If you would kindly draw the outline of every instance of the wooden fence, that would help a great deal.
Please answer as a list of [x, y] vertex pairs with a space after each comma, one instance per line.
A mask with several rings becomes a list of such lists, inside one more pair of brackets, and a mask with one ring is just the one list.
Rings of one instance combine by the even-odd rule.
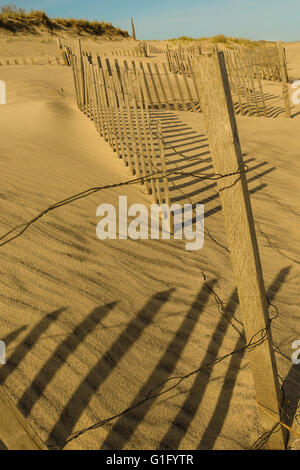
[[270, 80], [280, 80], [280, 63], [278, 50], [278, 46], [271, 46], [251, 48], [243, 47], [237, 47], [234, 49], [229, 49], [216, 44], [204, 47], [199, 46], [181, 47], [181, 45], [177, 48], [171, 49], [167, 46], [166, 54], [168, 63], [170, 64], [170, 70], [179, 72], [187, 67], [187, 63], [191, 60], [191, 56], [196, 57], [200, 55], [209, 55], [213, 53], [217, 50], [223, 50], [227, 57], [237, 57], [239, 62], [244, 66], [248, 66], [248, 61], [252, 64], [257, 66], [261, 77]]
[[175, 49], [170, 49], [167, 44], [166, 57], [169, 69], [169, 70], [174, 72], [181, 73], [189, 70], [189, 65], [191, 58], [191, 56], [195, 57], [197, 55], [201, 55], [203, 52], [200, 45], [198, 46], [185, 47], [181, 47], [181, 45]]
[[291, 116], [287, 85], [287, 70], [286, 61], [284, 61], [283, 68], [280, 64], [280, 59], [284, 53], [283, 49], [279, 47], [271, 47], [251, 49], [242, 49], [238, 51], [224, 51], [232, 94], [235, 102], [236, 110], [242, 114], [261, 116], [278, 115], [277, 111], [282, 105], [287, 117]]
[[162, 54], [166, 51], [162, 49], [152, 45], [144, 41], [141, 41], [137, 47], [133, 48], [126, 49], [124, 48], [120, 49], [111, 51], [112, 52], [105, 52], [104, 55], [106, 56], [112, 55], [110, 56], [137, 57], [148, 57], [152, 54]]
[[11, 65], [66, 65], [64, 60], [62, 57], [56, 56], [41, 56], [39, 57], [26, 57], [0, 58], [0, 66]]
[[142, 81], [133, 82], [133, 77], [138, 77], [138, 72], [128, 67], [127, 61], [122, 69], [116, 59], [113, 67], [108, 58], [103, 61], [97, 55], [95, 64], [91, 55], [82, 53], [81, 57], [72, 56], [73, 70], [78, 106], [89, 117], [93, 120], [98, 132], [110, 145], [114, 151], [129, 169], [132, 175], [136, 175], [144, 186], [147, 194], [151, 194], [154, 202], [160, 204], [170, 201], [166, 176], [148, 181], [152, 174], [163, 174], [165, 167], [165, 158], [164, 149], [159, 139], [160, 123], [152, 119], [150, 115], [151, 106], [147, 98], [146, 87], [142, 87]]
[[150, 54], [161, 54], [165, 53], [165, 49], [157, 47], [152, 44], [147, 43], [147, 47]]
[[105, 55], [119, 56], [134, 57], [147, 57], [148, 53], [147, 52], [147, 46], [145, 45], [142, 47], [137, 47], [130, 49], [121, 49], [105, 53]]
[[[284, 112], [288, 118], [291, 115], [288, 88], [288, 79], [287, 66], [285, 52], [281, 44], [279, 42], [277, 46], [273, 46], [253, 48], [239, 48], [235, 50], [224, 49], [227, 70], [229, 77], [232, 96], [236, 113], [243, 115], [267, 116], [274, 117]], [[192, 54], [189, 49], [180, 48], [176, 50], [167, 50], [166, 54], [168, 65], [168, 71], [176, 73], [189, 75], [191, 72], [191, 63], [197, 61], [201, 64], [202, 57], [206, 54], [199, 49]], [[213, 50], [207, 54], [209, 55], [213, 54]], [[277, 81], [280, 86], [275, 86]]]
[[[173, 70], [169, 63], [149, 61], [145, 64], [141, 61], [112, 59], [107, 57], [98, 60], [103, 68], [103, 77], [111, 76], [113, 70], [117, 70], [122, 92], [128, 92], [128, 82], [132, 89], [136, 100], [140, 95], [141, 104], [145, 110], [146, 104], [153, 109], [167, 109], [171, 110], [201, 112], [199, 74], [195, 71], [202, 67], [205, 56], [199, 53], [192, 55], [187, 55], [183, 52], [181, 57], [185, 59], [180, 62], [180, 73], [177, 69]], [[291, 114], [287, 80], [287, 70], [284, 51], [279, 44], [275, 55], [274, 48], [269, 51], [266, 47], [264, 52], [255, 50], [224, 51], [232, 98], [236, 114], [251, 116], [275, 117], [281, 114], [285, 113], [288, 118]], [[71, 48], [65, 47], [65, 61], [70, 64], [72, 60], [79, 60], [75, 56], [71, 59], [72, 53]], [[83, 55], [93, 64], [92, 55], [87, 53]], [[265, 57], [269, 57], [269, 61], [263, 61]], [[120, 99], [124, 100], [123, 93]]]
[[[225, 50], [224, 53], [234, 107], [236, 114], [251, 116], [275, 117], [285, 113], [286, 117], [291, 117], [290, 101], [289, 96], [287, 67], [284, 50], [279, 43], [277, 47], [249, 49], [245, 48], [233, 51]], [[205, 54], [200, 54], [200, 50], [193, 54], [189, 54], [182, 48], [180, 52], [167, 50], [167, 63], [157, 63], [152, 60], [145, 63], [132, 60], [130, 61], [107, 60], [104, 64], [108, 71], [115, 67], [119, 70], [125, 70], [130, 75], [134, 82], [134, 91], [136, 83], [140, 82], [143, 90], [142, 98], [144, 107], [146, 97], [149, 105], [157, 109], [182, 110], [188, 111], [201, 112], [199, 82], [199, 75], [195, 72], [196, 68], [201, 66]], [[69, 49], [67, 57], [71, 56]]]
[[[135, 98], [138, 102], [138, 106], [148, 107], [151, 109], [162, 109], [192, 111], [200, 111], [200, 103], [198, 83], [196, 74], [190, 69], [189, 74], [178, 75], [178, 73], [168, 72], [166, 63], [144, 63], [141, 61], [132, 61], [105, 58], [97, 56], [97, 64], [91, 55], [86, 53], [82, 55], [95, 66], [101, 64], [101, 69], [103, 69], [103, 76], [105, 80], [112, 75], [113, 71], [117, 71], [118, 77], [122, 91], [121, 96], [118, 96], [118, 102], [121, 100], [124, 104], [125, 95], [133, 93]], [[117, 89], [114, 93], [118, 94]]]
[[[204, 57], [202, 61], [194, 61], [191, 71], [197, 78], [205, 124], [215, 174], [223, 177], [216, 178], [221, 199], [227, 235], [240, 302], [245, 332], [251, 363], [262, 427], [267, 431], [273, 430], [275, 421], [278, 427], [274, 433], [270, 433], [268, 447], [282, 450], [285, 446], [284, 434], [280, 419], [281, 397], [273, 348], [268, 311], [250, 201], [235, 117], [224, 53], [219, 52], [211, 57]], [[108, 60], [82, 52], [80, 45], [79, 54], [71, 54], [70, 58], [72, 67], [78, 106], [94, 123], [97, 130], [135, 177], [135, 181], [144, 185], [146, 193], [151, 194], [154, 202], [160, 204], [170, 202], [165, 149], [160, 118], [152, 116], [153, 104], [150, 89], [151, 84], [159, 103], [157, 85], [166, 92], [160, 81], [163, 75], [156, 69], [156, 82], [152, 71], [147, 77], [142, 64], [130, 68], [125, 60], [121, 67], [116, 59], [113, 64]], [[170, 81], [170, 75], [165, 68], [165, 79]], [[178, 74], [174, 74], [175, 83], [179, 83]], [[182, 81], [187, 84], [187, 76], [183, 74]], [[165, 105], [169, 101], [165, 95]]]
[[[236, 114], [252, 116], [276, 117], [284, 113], [287, 117], [291, 117], [290, 101], [289, 97], [287, 65], [285, 51], [280, 42], [275, 46], [270, 46], [253, 48], [239, 47], [234, 50], [224, 49], [227, 70], [229, 78], [232, 97]], [[159, 109], [172, 109], [201, 112], [199, 93], [199, 81], [195, 70], [201, 62], [206, 55], [210, 56], [217, 51], [217, 45], [205, 50], [199, 46], [181, 47], [170, 50], [167, 44], [166, 55], [167, 63], [158, 63], [150, 61], [146, 64], [133, 61], [116, 64], [117, 69], [125, 68], [136, 82], [142, 73], [142, 81], [145, 85], [145, 92], [150, 105]], [[107, 55], [115, 56], [148, 57], [155, 48], [142, 40], [137, 48], [130, 50], [125, 49], [114, 51]], [[71, 48], [60, 43], [64, 64], [70, 65]], [[108, 68], [112, 67], [108, 60]]]

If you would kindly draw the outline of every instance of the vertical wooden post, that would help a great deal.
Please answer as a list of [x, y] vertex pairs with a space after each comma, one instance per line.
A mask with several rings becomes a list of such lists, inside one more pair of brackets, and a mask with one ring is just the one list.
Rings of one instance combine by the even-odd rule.
[[187, 92], [190, 102], [192, 110], [195, 112], [196, 112], [196, 108], [193, 97], [192, 96], [191, 90], [188, 83], [187, 76], [186, 78], [187, 73], [185, 70], [182, 75], [183, 77], [183, 79]]
[[100, 127], [98, 111], [98, 100], [96, 88], [95, 66], [92, 60], [91, 61], [89, 66], [90, 70], [90, 90], [91, 102], [92, 116], [94, 124], [96, 128], [97, 132], [100, 132]]
[[237, 72], [237, 73], [241, 72], [240, 77], [241, 75], [242, 91], [242, 96], [244, 96], [247, 102], [248, 110], [250, 116], [252, 113], [251, 103], [249, 94], [247, 90], [247, 87], [245, 77], [245, 69], [243, 66], [240, 56], [236, 52], [234, 55], [234, 60]]
[[184, 111], [188, 111], [188, 108], [182, 92], [178, 78], [178, 77], [177, 73], [174, 73], [174, 77], [175, 83], [177, 87], [177, 88], [176, 92], [178, 90], [180, 98], [182, 103], [182, 107]]
[[[163, 136], [161, 122], [159, 119], [157, 122], [157, 130], [160, 152], [160, 163], [161, 169], [164, 175], [162, 179], [162, 185], [159, 190], [160, 198], [160, 204], [164, 203], [170, 205], [170, 201], [168, 181], [166, 163], [165, 152], [163, 140]], [[172, 212], [170, 212], [170, 222], [169, 227], [170, 233], [174, 233], [174, 216]], [[160, 185], [160, 179], [157, 179], [158, 185]], [[162, 217], [164, 218], [166, 214], [162, 213]]]
[[133, 19], [131, 16], [131, 21], [132, 37], [135, 41], [136, 39], [135, 27], [134, 24]]
[[[162, 170], [157, 166], [160, 165], [161, 167], [161, 156], [159, 150], [159, 155], [157, 154], [156, 145], [157, 143], [159, 147], [159, 138], [157, 130], [157, 121], [153, 120], [150, 113], [148, 105], [146, 113], [148, 124], [150, 141], [151, 169], [155, 172], [159, 172]], [[161, 185], [160, 178], [155, 178], [154, 183], [155, 189], [154, 193], [153, 200], [155, 204], [162, 204], [163, 202], [161, 190]]]
[[63, 47], [61, 41], [60, 37], [59, 39], [58, 37], [57, 40], [58, 47], [63, 58], [65, 65], [69, 65], [66, 62], [66, 58], [64, 54]]
[[155, 63], [154, 66], [155, 70], [162, 93], [163, 95], [164, 101], [163, 105], [165, 102], [166, 109], [171, 109], [169, 104], [165, 88], [163, 83], [162, 76], [163, 76], [160, 71], [157, 63]]
[[118, 158], [122, 158], [123, 150], [121, 143], [121, 129], [119, 125], [119, 119], [118, 104], [116, 91], [112, 77], [113, 76], [109, 74], [107, 78], [108, 92], [109, 99], [110, 103], [110, 114], [112, 130], [114, 146], [114, 151], [116, 151]]
[[113, 145], [110, 127], [108, 110], [108, 106], [109, 102], [108, 99], [107, 90], [106, 79], [101, 60], [99, 56], [97, 56], [98, 67], [97, 72], [98, 72], [99, 84], [98, 89], [99, 95], [98, 93], [99, 99], [100, 109], [102, 113], [103, 123], [103, 128], [104, 138], [109, 144], [112, 148]]
[[129, 130], [129, 138], [128, 140], [133, 158], [132, 163], [132, 169], [135, 175], [139, 178], [143, 177], [142, 176], [140, 165], [140, 161], [138, 148], [135, 129], [135, 125], [132, 113], [133, 110], [131, 104], [135, 99], [133, 95], [129, 93], [129, 86], [128, 82], [130, 79], [127, 73], [122, 72], [122, 82], [126, 91], [125, 96], [125, 103], [127, 114], [127, 119]]
[[169, 50], [168, 43], [166, 47], [167, 48], [166, 53], [168, 63], [169, 71], [171, 72], [172, 69], [171, 64], [170, 52]]
[[154, 104], [152, 99], [151, 92], [147, 79], [144, 69], [143, 64], [144, 63], [140, 62], [139, 63], [141, 72], [142, 70], [141, 78], [142, 76], [142, 81], [145, 91], [147, 94], [148, 99], [151, 107], [153, 107]]
[[244, 57], [246, 66], [248, 70], [248, 74], [252, 91], [250, 94], [251, 100], [254, 100], [256, 112], [256, 114], [259, 118], [260, 115], [260, 112], [258, 103], [255, 85], [254, 78], [254, 76], [251, 61], [250, 63], [249, 55], [246, 55], [244, 51]]
[[20, 411], [13, 403], [2, 387], [0, 389], [0, 439], [6, 446], [8, 450], [47, 450], [46, 445], [41, 440], [33, 429], [25, 419]]
[[267, 110], [264, 95], [262, 84], [260, 77], [260, 74], [258, 66], [256, 61], [254, 62], [256, 63], [255, 67], [257, 78], [258, 83], [260, 91], [261, 101], [261, 105], [262, 103], [264, 117], [267, 117]]
[[88, 107], [88, 89], [87, 91], [88, 85], [88, 75], [86, 65], [86, 55], [84, 51], [82, 54], [83, 71], [84, 81], [84, 88], [85, 102], [84, 113], [88, 116], [89, 116]]
[[102, 122], [99, 109], [100, 103], [98, 90], [97, 85], [97, 78], [94, 64], [92, 67], [92, 78], [94, 90], [95, 106], [95, 121], [97, 130], [102, 137]]
[[[190, 59], [189, 62], [189, 69], [191, 78], [193, 82], [194, 88], [195, 90], [198, 103], [197, 103], [199, 106], [199, 111], [201, 111], [201, 108], [200, 97], [197, 82], [194, 72], [194, 70], [192, 66], [192, 62]], [[192, 60], [194, 61], [195, 59]]]
[[163, 183], [164, 203], [169, 204], [170, 204], [169, 190], [168, 183], [167, 173], [166, 162], [164, 146], [163, 140], [163, 136], [161, 122], [159, 119], [157, 122], [157, 131], [159, 143], [160, 153], [161, 167], [162, 171], [164, 174], [163, 179]]
[[283, 46], [281, 41], [278, 41], [277, 44], [279, 61], [281, 77], [282, 85], [282, 91], [285, 107], [286, 113], [286, 117], [291, 117], [290, 100], [289, 95], [288, 82], [288, 78], [286, 64], [285, 54]]
[[179, 107], [177, 99], [175, 96], [173, 89], [173, 85], [172, 84], [169, 75], [172, 73], [168, 73], [167, 68], [165, 63], [162, 63], [163, 70], [165, 75], [168, 87], [171, 94], [171, 97], [174, 104], [174, 108], [175, 110], [179, 110]]
[[[121, 153], [124, 164], [128, 166], [129, 162], [128, 154], [128, 150], [129, 144], [128, 145], [127, 135], [126, 122], [123, 113], [124, 99], [122, 102], [121, 96], [123, 92], [120, 86], [120, 76], [119, 76], [116, 68], [112, 70], [112, 75], [111, 80], [113, 87], [115, 91], [114, 96], [114, 106], [115, 104], [117, 122], [119, 137], [119, 141], [121, 149]], [[117, 58], [115, 64], [117, 66]], [[119, 97], [119, 100], [116, 98]]]
[[[237, 66], [236, 62], [234, 63], [235, 67], [235, 70], [237, 82], [238, 92], [238, 96], [241, 110], [241, 114], [244, 115], [245, 113], [244, 105], [243, 100], [243, 96], [245, 96], [245, 93], [246, 91], [243, 86], [242, 80], [240, 80], [240, 71]], [[242, 71], [241, 73], [243, 73]]]
[[231, 72], [232, 73], [228, 72], [228, 76], [231, 87], [232, 93], [236, 95], [237, 97], [241, 115], [244, 115], [244, 110], [241, 95], [241, 83], [240, 83], [238, 70], [236, 66], [234, 67], [233, 61], [230, 53], [228, 53], [226, 57], [226, 61], [228, 65], [227, 70], [230, 69]]
[[[240, 173], [218, 179], [217, 184], [220, 197], [235, 278], [237, 287], [248, 350], [256, 392], [257, 401], [273, 418], [269, 416], [259, 408], [260, 423], [265, 432], [274, 431], [274, 420], [280, 421], [281, 396], [273, 348], [268, 309], [251, 205], [246, 177], [243, 171], [243, 160], [224, 57], [223, 52], [219, 52], [211, 58], [205, 58], [198, 70], [200, 77], [202, 107], [207, 135], [209, 140], [211, 153], [215, 174], [227, 175], [239, 171]], [[283, 429], [279, 423], [275, 431], [270, 433], [267, 446], [272, 449], [285, 449]]]
[[[144, 149], [142, 137], [142, 131], [141, 127], [139, 111], [138, 106], [138, 99], [135, 95], [132, 82], [129, 78], [127, 85], [127, 89], [133, 98], [132, 100], [133, 108], [135, 119], [135, 133], [137, 145], [136, 143], [137, 160], [141, 165], [141, 176], [147, 176], [146, 160], [146, 156], [144, 152]], [[150, 194], [149, 188], [149, 184], [147, 180], [144, 180], [145, 186], [145, 190], [147, 194]], [[141, 101], [140, 108], [141, 114], [144, 112]]]
[[152, 83], [154, 91], [158, 105], [159, 109], [162, 109], [162, 105], [158, 91], [155, 81], [155, 76], [153, 75], [150, 63], [147, 63], [148, 72], [149, 72], [150, 79]]
[[[143, 134], [145, 145], [145, 156], [147, 165], [146, 166], [146, 174], [152, 174], [154, 170], [153, 169], [152, 160], [153, 156], [152, 153], [154, 146], [152, 143], [153, 141], [153, 136], [150, 127], [150, 123], [147, 118], [146, 120], [145, 113], [148, 117], [148, 109], [147, 102], [145, 102], [145, 111], [143, 104], [144, 99], [143, 95], [141, 81], [139, 84], [139, 98], [141, 105], [141, 119]], [[156, 202], [156, 196], [155, 181], [151, 178], [150, 182], [148, 182], [148, 188], [151, 189], [152, 198], [154, 203]]]
[[86, 92], [85, 79], [84, 66], [82, 49], [81, 45], [81, 41], [82, 40], [78, 39], [79, 53], [79, 62], [81, 74], [82, 95], [82, 104], [84, 113], [86, 113]]
[[73, 55], [70, 56], [70, 61], [72, 68], [74, 84], [76, 95], [77, 105], [79, 109], [80, 107], [80, 102], [78, 85], [77, 70], [76, 64], [75, 61], [75, 56]]

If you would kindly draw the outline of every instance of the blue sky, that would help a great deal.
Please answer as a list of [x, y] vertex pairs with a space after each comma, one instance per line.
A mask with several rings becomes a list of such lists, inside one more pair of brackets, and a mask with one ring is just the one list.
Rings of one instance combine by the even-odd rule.
[[[164, 39], [186, 35], [194, 37], [212, 36], [218, 34], [256, 39], [292, 41], [300, 40], [300, 0], [146, 0], [14, 0], [15, 5], [28, 9], [42, 9], [50, 16], [56, 16], [80, 18], [92, 20], [96, 19], [110, 22], [130, 32], [130, 16], [134, 17], [136, 31], [138, 39]], [[0, 6], [11, 2], [8, 1], [0, 1]]]

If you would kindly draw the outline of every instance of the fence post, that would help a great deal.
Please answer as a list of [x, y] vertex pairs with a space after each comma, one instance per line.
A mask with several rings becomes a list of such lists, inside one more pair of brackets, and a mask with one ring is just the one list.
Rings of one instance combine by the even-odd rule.
[[41, 440], [33, 429], [25, 419], [22, 414], [9, 397], [2, 386], [0, 389], [0, 439], [6, 446], [10, 450], [47, 450], [46, 445]]
[[135, 41], [136, 39], [135, 27], [134, 24], [133, 19], [131, 16], [131, 21], [132, 37]]
[[172, 71], [171, 62], [170, 53], [169, 48], [167, 43], [166, 47], [167, 51], [166, 49], [166, 54], [169, 68], [170, 73]]
[[257, 402], [271, 417], [258, 408], [260, 423], [264, 431], [270, 434], [266, 445], [271, 449], [285, 449], [285, 438], [282, 426], [278, 423], [280, 419], [281, 396], [273, 348], [268, 309], [251, 205], [246, 177], [243, 167], [243, 161], [224, 56], [223, 52], [219, 52], [211, 58], [204, 58], [198, 68], [202, 108], [206, 130], [209, 141], [215, 175], [230, 175], [220, 178], [217, 182], [235, 279], [237, 287], [246, 340], [253, 376]]
[[79, 62], [81, 77], [81, 99], [82, 109], [80, 110], [84, 111], [85, 114], [86, 112], [85, 106], [86, 104], [86, 97], [85, 78], [85, 74], [84, 70], [83, 57], [81, 44], [81, 40], [79, 39], [78, 38], [79, 56]]
[[288, 81], [288, 77], [286, 63], [285, 54], [283, 46], [281, 41], [278, 41], [277, 43], [279, 62], [280, 68], [280, 72], [282, 84], [282, 93], [283, 95], [286, 112], [286, 117], [291, 117], [290, 100], [289, 96]]

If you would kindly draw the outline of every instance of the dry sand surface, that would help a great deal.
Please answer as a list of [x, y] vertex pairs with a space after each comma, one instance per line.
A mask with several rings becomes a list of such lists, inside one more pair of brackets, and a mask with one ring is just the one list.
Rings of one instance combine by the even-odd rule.
[[[7, 344], [7, 364], [0, 369], [0, 382], [42, 439], [50, 445], [64, 443], [73, 432], [86, 428], [123, 410], [146, 397], [150, 391], [161, 392], [177, 381], [161, 384], [172, 377], [184, 375], [244, 345], [243, 339], [225, 318], [209, 288], [213, 288], [225, 306], [227, 316], [239, 328], [241, 319], [217, 191], [214, 182], [185, 180], [175, 180], [174, 196], [180, 202], [205, 202], [205, 247], [200, 251], [186, 252], [183, 240], [98, 240], [96, 236], [96, 207], [103, 202], [117, 205], [119, 195], [128, 195], [128, 204], [152, 202], [139, 185], [107, 190], [60, 208], [47, 214], [20, 237], [1, 248], [0, 337]], [[0, 66], [0, 77], [7, 85], [7, 104], [1, 107], [0, 143], [1, 187], [1, 234], [33, 217], [51, 204], [88, 188], [128, 180], [129, 173], [109, 147], [97, 134], [94, 125], [76, 108], [71, 69], [57, 65], [33, 66]], [[278, 309], [278, 316], [272, 323], [274, 342], [283, 354], [276, 353], [279, 373], [282, 378], [290, 417], [296, 430], [299, 412], [300, 366], [291, 364], [292, 342], [300, 338], [299, 318], [300, 314], [297, 286], [300, 248], [297, 227], [299, 216], [300, 107], [293, 109], [294, 119], [239, 117], [238, 124], [245, 161], [249, 168], [248, 178], [268, 298]], [[247, 353], [241, 352], [182, 381], [179, 386], [106, 424], [84, 433], [66, 445], [65, 449], [249, 449], [260, 434], [253, 382]], [[170, 141], [180, 143], [187, 170], [194, 165], [209, 173], [212, 167], [201, 113], [170, 113], [164, 129]], [[1, 39], [2, 56], [24, 55], [37, 55], [45, 48], [53, 47], [56, 55], [56, 44], [43, 44], [40, 39], [6, 41]], [[289, 66], [293, 77], [300, 78], [300, 42], [286, 45]], [[292, 436], [289, 445], [299, 449], [299, 440]], [[178, 159], [172, 163], [183, 165], [183, 160]], [[112, 41], [109, 46], [120, 47]]]

